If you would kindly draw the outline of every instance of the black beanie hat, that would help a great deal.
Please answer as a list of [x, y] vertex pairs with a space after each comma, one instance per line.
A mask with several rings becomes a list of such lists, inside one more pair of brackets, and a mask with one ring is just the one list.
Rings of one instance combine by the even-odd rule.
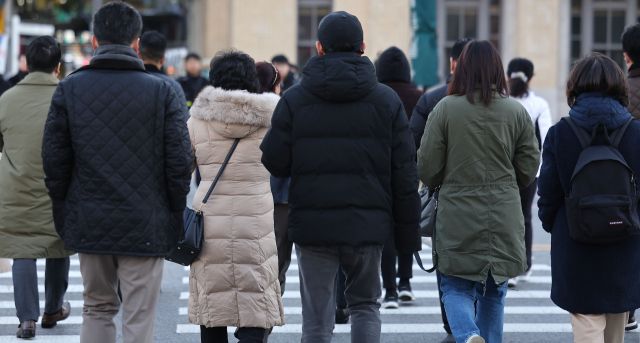
[[411, 68], [408, 60], [404, 53], [398, 48], [396, 46], [389, 48], [382, 53], [376, 63], [376, 74], [379, 83], [396, 81], [410, 84], [411, 80]]
[[520, 72], [524, 73], [527, 79], [528, 80], [522, 80], [526, 82], [532, 78], [534, 74], [534, 67], [533, 63], [529, 60], [524, 58], [514, 58], [509, 64], [507, 70], [507, 75], [510, 79], [516, 77], [511, 75]]

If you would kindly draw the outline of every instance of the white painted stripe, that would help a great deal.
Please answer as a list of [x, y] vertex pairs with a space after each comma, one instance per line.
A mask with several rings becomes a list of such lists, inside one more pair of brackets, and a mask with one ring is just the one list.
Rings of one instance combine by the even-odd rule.
[[[566, 314], [567, 312], [558, 307], [552, 306], [505, 306], [505, 314]], [[440, 314], [441, 310], [439, 306], [422, 307], [417, 306], [415, 307], [401, 307], [397, 309], [380, 309], [381, 315], [411, 315], [434, 314]], [[302, 315], [302, 307], [284, 307], [284, 315]], [[179, 310], [179, 315], [188, 315], [188, 307], [181, 307]]]
[[[414, 276], [411, 280], [411, 284], [434, 284], [438, 282], [436, 276]], [[551, 276], [530, 276], [526, 278], [526, 282], [530, 283], [545, 284], [551, 284]], [[299, 276], [288, 276], [286, 280], [286, 284], [300, 284]], [[182, 284], [189, 284], [189, 277], [182, 277]]]
[[[41, 343], [80, 343], [80, 335], [37, 335], [34, 341]], [[10, 335], [8, 336], [0, 336], [0, 343], [11, 342], [13, 343], [21, 341], [32, 341], [30, 340], [21, 340], [16, 338], [15, 335]]]
[[[19, 323], [18, 318], [14, 316], [0, 316], [0, 325], [10, 325], [14, 324], [18, 325]], [[69, 316], [68, 318], [62, 321], [59, 321], [58, 324], [82, 324], [82, 316]], [[40, 322], [41, 317], [38, 321]]]
[[[537, 271], [551, 271], [551, 267], [550, 265], [542, 264], [533, 264], [532, 269], [532, 270]], [[289, 266], [288, 271], [297, 271], [299, 270], [298, 263], [294, 262]], [[416, 265], [414, 261], [413, 270], [414, 271], [422, 271], [417, 264]], [[424, 260], [431, 260], [431, 255], [424, 257], [420, 256]], [[190, 267], [185, 265], [184, 270], [185, 271], [189, 272], [190, 271]], [[291, 260], [295, 260], [295, 255], [293, 255]], [[431, 266], [429, 265], [424, 267], [427, 268]]]
[[[550, 299], [550, 290], [540, 291], [530, 291], [508, 290], [506, 298], [511, 299], [517, 298], [520, 299]], [[439, 298], [438, 291], [413, 291], [414, 296], [417, 298]], [[285, 292], [283, 298], [294, 299], [299, 299], [300, 295], [299, 291], [290, 290], [290, 291]], [[189, 292], [181, 292], [180, 297], [181, 300], [185, 300], [189, 298]]]
[[[70, 284], [66, 292], [69, 293], [81, 293], [83, 290], [83, 285], [75, 284]], [[14, 288], [13, 286], [5, 285], [0, 285], [0, 293], [12, 293], [14, 292]], [[44, 293], [44, 285], [38, 285], [38, 290], [40, 293]]]
[[[46, 266], [46, 259], [39, 259], [36, 261], [36, 265], [39, 266]], [[71, 259], [70, 261], [70, 265], [73, 266], [79, 266], [80, 264], [78, 259]]]
[[[0, 301], [0, 309], [14, 309], [15, 307], [15, 302], [13, 301]], [[81, 300], [70, 300], [69, 302], [73, 310], [74, 309], [81, 309], [83, 306], [83, 301]], [[44, 301], [40, 301], [40, 308], [44, 308], [45, 303]]]
[[[504, 326], [504, 332], [529, 333], [556, 332], [554, 333], [565, 332], [572, 332], [571, 324], [539, 323], [534, 324], [516, 323], [506, 323]], [[382, 324], [381, 333], [442, 333], [442, 324]], [[287, 324], [281, 327], [274, 327], [273, 333], [302, 333], [302, 324]], [[178, 324], [176, 333], [200, 333], [200, 326], [189, 324]], [[333, 331], [335, 333], [350, 333], [351, 325], [336, 325]], [[235, 327], [227, 327], [229, 333], [235, 332]]]
[[[80, 271], [69, 271], [69, 277], [72, 278], [81, 278], [81, 274]], [[13, 273], [9, 272], [8, 273], [4, 273], [0, 274], [0, 279], [3, 279], [12, 278], [12, 274]], [[44, 278], [45, 276], [45, 271], [37, 271], [37, 277], [40, 278]]]

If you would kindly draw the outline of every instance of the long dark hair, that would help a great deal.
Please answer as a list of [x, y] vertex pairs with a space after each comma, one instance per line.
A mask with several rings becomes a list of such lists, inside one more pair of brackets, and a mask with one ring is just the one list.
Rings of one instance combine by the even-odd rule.
[[508, 64], [507, 73], [509, 79], [508, 83], [510, 95], [517, 98], [522, 98], [529, 95], [529, 88], [528, 81], [530, 81], [534, 74], [534, 65], [530, 60], [523, 58], [515, 58]]
[[478, 85], [481, 89], [480, 96], [480, 100], [485, 106], [489, 106], [494, 96], [494, 91], [505, 97], [509, 95], [502, 60], [497, 50], [490, 42], [473, 40], [466, 45], [461, 54], [451, 80], [449, 88], [448, 95], [455, 95], [466, 96], [468, 100], [471, 104], [475, 104], [473, 97], [473, 91]]
[[257, 76], [260, 84], [260, 88], [259, 93], [275, 93], [275, 87], [281, 83], [281, 77], [276, 67], [272, 63], [266, 62], [256, 62]]
[[620, 67], [610, 58], [600, 53], [592, 52], [580, 60], [576, 61], [567, 81], [566, 95], [569, 107], [573, 107], [578, 96], [583, 93], [596, 92], [600, 92], [615, 99], [623, 106], [628, 106], [629, 102], [629, 85]]

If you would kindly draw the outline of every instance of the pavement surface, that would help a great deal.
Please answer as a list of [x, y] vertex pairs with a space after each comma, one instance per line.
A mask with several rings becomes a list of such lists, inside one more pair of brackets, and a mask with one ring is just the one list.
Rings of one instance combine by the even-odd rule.
[[[551, 284], [549, 244], [551, 236], [543, 231], [534, 209], [534, 250], [533, 272], [528, 282], [520, 282], [515, 289], [509, 290], [506, 302], [504, 342], [533, 343], [546, 342], [573, 343], [569, 314], [555, 306], [549, 298]], [[414, 263], [414, 275], [412, 286], [417, 298], [414, 302], [402, 303], [398, 310], [381, 310], [383, 327], [382, 342], [441, 342], [445, 337], [441, 321], [435, 276], [421, 271]], [[155, 320], [155, 343], [200, 342], [199, 327], [188, 323], [186, 312], [188, 293], [188, 270], [181, 266], [167, 262], [165, 266], [161, 293]], [[38, 324], [36, 342], [61, 343], [78, 343], [82, 317], [82, 281], [80, 276], [77, 256], [73, 256], [67, 298], [72, 304], [71, 317], [52, 329], [42, 329]], [[292, 264], [287, 274], [289, 278], [283, 300], [287, 325], [275, 329], [268, 342], [287, 343], [300, 342], [301, 321], [297, 262], [294, 254]], [[15, 338], [18, 324], [15, 311], [11, 273], [0, 274], [0, 343], [25, 341]], [[350, 342], [349, 325], [336, 325], [332, 342], [343, 343]], [[640, 343], [640, 331], [627, 333], [625, 343]], [[119, 334], [118, 341], [122, 343], [120, 315], [115, 318]], [[426, 264], [430, 264], [430, 251], [426, 249], [421, 253]], [[44, 274], [44, 260], [39, 260], [38, 271]], [[238, 342], [230, 332], [229, 342]], [[38, 280], [43, 290], [43, 274]], [[596, 269], [592, 277], [598, 277]], [[41, 302], [45, 298], [41, 292]]]

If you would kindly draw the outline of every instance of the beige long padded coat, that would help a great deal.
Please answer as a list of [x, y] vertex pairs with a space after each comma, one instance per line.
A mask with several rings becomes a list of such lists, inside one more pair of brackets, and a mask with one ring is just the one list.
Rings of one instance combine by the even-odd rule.
[[276, 94], [252, 94], [245, 91], [227, 91], [209, 86], [200, 93], [191, 109], [188, 125], [196, 162], [203, 178], [194, 199], [194, 208], [199, 208], [205, 195], [232, 145], [235, 138], [242, 138], [204, 209], [204, 245], [200, 255], [191, 266], [189, 284], [190, 290], [188, 312], [190, 322], [208, 327], [228, 326], [269, 328], [284, 325], [285, 321], [278, 279], [278, 262], [273, 219], [273, 201], [270, 188], [270, 175], [261, 162], [261, 152], [259, 147], [270, 125], [273, 112], [279, 100]]

